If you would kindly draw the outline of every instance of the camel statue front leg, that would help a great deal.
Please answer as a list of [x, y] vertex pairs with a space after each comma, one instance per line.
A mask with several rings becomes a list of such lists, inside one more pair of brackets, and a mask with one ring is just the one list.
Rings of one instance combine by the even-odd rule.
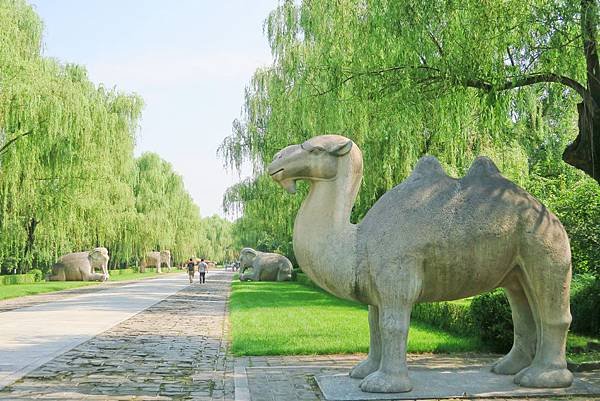
[[368, 375], [362, 382], [360, 386], [363, 391], [370, 392], [409, 392], [412, 388], [408, 375], [408, 370], [406, 361], [407, 341], [412, 303], [407, 303], [403, 305], [379, 305], [379, 325], [381, 336], [381, 362], [378, 370]]
[[361, 362], [352, 369], [349, 375], [354, 378], [358, 378], [362, 379], [379, 369], [381, 360], [381, 337], [379, 323], [379, 309], [377, 306], [369, 305], [369, 314], [368, 312], [370, 335], [370, 342], [369, 351], [367, 359]]

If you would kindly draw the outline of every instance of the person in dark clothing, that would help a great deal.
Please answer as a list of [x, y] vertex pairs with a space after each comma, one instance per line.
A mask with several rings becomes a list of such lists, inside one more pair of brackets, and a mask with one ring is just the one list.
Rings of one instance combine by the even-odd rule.
[[195, 264], [192, 258], [190, 258], [188, 263], [187, 264], [188, 273], [189, 277], [190, 285], [191, 283], [192, 285], [195, 272]]

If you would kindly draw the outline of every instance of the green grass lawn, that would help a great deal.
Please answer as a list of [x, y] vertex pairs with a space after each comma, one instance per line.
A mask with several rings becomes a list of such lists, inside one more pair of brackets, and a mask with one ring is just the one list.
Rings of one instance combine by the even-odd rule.
[[[271, 282], [244, 282], [234, 281], [230, 304], [230, 317], [232, 325], [232, 351], [237, 355], [270, 355], [317, 354], [368, 352], [369, 332], [366, 306], [338, 299], [322, 291], [294, 282], [275, 283]], [[457, 336], [418, 322], [412, 321], [409, 335], [409, 352], [419, 353], [426, 352], [460, 352], [481, 350], [481, 343], [477, 338]]]
[[42, 282], [27, 284], [22, 284], [6, 285], [0, 286], [0, 300], [14, 298], [24, 296], [58, 291], [92, 285], [97, 285], [97, 282], [77, 282], [74, 281], [70, 282]]
[[[28, 284], [0, 285], [0, 300], [14, 298], [24, 296], [58, 291], [80, 287], [101, 284], [98, 282], [80, 282], [76, 281], [60, 282], [55, 281], [53, 282], [41, 282]], [[135, 280], [149, 277], [153, 277], [166, 274], [167, 273], [160, 274], [153, 272], [142, 273], [128, 272], [121, 274], [111, 273], [110, 277], [110, 281], [116, 281]], [[182, 271], [174, 271], [169, 274], [180, 273]]]

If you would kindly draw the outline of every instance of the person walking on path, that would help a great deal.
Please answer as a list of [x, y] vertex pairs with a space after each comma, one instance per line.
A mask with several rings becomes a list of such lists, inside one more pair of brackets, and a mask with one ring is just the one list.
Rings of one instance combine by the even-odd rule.
[[194, 275], [195, 271], [195, 264], [192, 258], [190, 258], [188, 263], [187, 266], [190, 284], [194, 283], [193, 282]]
[[205, 283], [205, 279], [206, 271], [208, 266], [204, 259], [201, 259], [200, 263], [198, 264], [199, 278], [199, 283]]

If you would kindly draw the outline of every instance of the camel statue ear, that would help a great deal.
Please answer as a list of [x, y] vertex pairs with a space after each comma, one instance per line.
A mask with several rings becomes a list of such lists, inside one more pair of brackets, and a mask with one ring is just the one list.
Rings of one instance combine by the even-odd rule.
[[328, 151], [328, 153], [339, 157], [344, 155], [348, 153], [351, 149], [353, 144], [352, 140], [348, 139], [347, 141], [335, 145], [330, 149]]

